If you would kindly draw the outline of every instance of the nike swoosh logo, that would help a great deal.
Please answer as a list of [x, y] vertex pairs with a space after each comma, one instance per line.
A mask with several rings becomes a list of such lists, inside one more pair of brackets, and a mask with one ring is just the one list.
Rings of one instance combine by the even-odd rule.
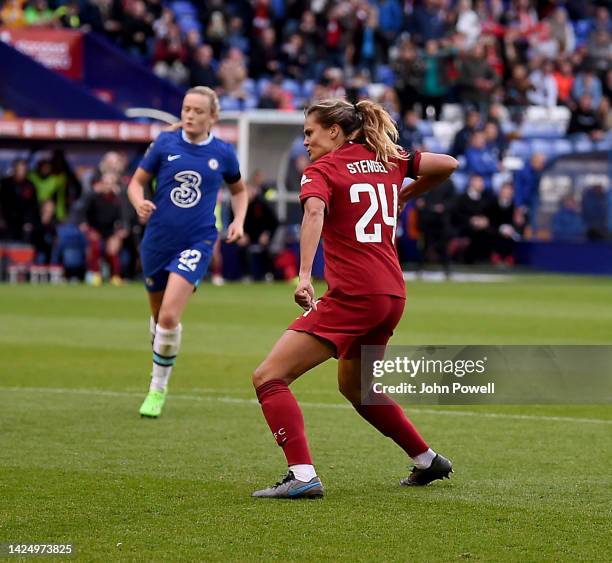
[[296, 489], [290, 489], [288, 492], [289, 496], [294, 496], [300, 493], [321, 485], [320, 481], [314, 483], [303, 486]]
[[181, 157], [181, 155], [168, 155], [167, 159], [169, 160], [167, 161], [172, 161], [177, 159]]

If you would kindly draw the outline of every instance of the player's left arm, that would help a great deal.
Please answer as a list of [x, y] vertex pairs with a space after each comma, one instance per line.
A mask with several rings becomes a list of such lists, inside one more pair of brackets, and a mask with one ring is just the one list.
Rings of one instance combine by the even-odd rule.
[[228, 228], [227, 237], [227, 242], [232, 243], [237, 241], [244, 235], [244, 224], [248, 203], [248, 198], [246, 186], [243, 179], [241, 179], [236, 182], [227, 185], [231, 194], [231, 202], [234, 219]]
[[444, 182], [458, 168], [458, 161], [450, 155], [431, 153], [420, 153], [420, 160], [415, 174], [416, 178], [415, 181], [403, 188], [399, 194], [399, 203], [401, 208], [411, 199], [417, 198]]

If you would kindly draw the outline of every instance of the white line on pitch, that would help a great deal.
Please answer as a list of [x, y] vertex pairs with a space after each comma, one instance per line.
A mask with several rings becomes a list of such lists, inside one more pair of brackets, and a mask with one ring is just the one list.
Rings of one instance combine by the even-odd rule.
[[[408, 411], [427, 414], [458, 416], [467, 416], [521, 420], [533, 420], [554, 422], [596, 424], [612, 425], [612, 420], [586, 418], [537, 415], [527, 415], [507, 413], [496, 413], [459, 410], [453, 410], [433, 409], [417, 407], [410, 407]], [[125, 392], [94, 389], [80, 389], [45, 387], [0, 387], [1, 391], [67, 394], [118, 397], [142, 397], [143, 393], [139, 392]], [[222, 396], [207, 397], [187, 395], [171, 394], [172, 400], [179, 400], [207, 402], [214, 402], [251, 405], [258, 405], [256, 398], [251, 399]], [[348, 404], [300, 401], [301, 406], [312, 408], [337, 409], [352, 409]]]

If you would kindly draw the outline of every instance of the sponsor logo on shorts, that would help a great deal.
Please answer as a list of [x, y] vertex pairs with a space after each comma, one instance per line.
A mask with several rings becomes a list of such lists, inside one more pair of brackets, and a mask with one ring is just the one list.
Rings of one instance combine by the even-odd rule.
[[146, 277], [145, 279], [145, 283], [148, 287], [152, 287], [154, 285], [154, 281], [153, 278], [149, 277]]

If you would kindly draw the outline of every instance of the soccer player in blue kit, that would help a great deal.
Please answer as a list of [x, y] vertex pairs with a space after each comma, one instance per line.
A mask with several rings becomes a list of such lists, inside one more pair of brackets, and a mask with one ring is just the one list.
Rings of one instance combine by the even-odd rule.
[[[180, 320], [190, 297], [207, 271], [218, 234], [215, 224], [215, 207], [220, 186], [224, 180], [230, 189], [234, 219], [227, 229], [227, 242], [235, 242], [243, 236], [243, 227], [248, 201], [246, 188], [240, 173], [238, 160], [232, 146], [218, 139], [210, 131], [219, 114], [219, 102], [214, 90], [200, 86], [189, 89], [184, 98], [181, 113], [181, 128], [171, 132], [163, 132], [149, 147], [128, 186], [128, 196], [141, 221], [147, 224], [141, 247], [141, 261], [151, 309], [150, 330], [153, 346], [153, 365], [150, 389], [139, 411], [141, 416], [155, 418], [160, 415], [166, 399], [168, 381], [180, 347], [182, 327]], [[153, 202], [144, 198], [144, 189], [154, 176], [158, 180]]]

